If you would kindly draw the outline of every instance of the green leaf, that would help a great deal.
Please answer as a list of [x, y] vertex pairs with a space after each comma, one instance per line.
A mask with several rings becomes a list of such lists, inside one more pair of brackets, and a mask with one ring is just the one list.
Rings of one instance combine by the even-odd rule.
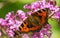
[[58, 21], [52, 18], [48, 19], [49, 24], [52, 26], [52, 30], [57, 31], [59, 31], [58, 22]]
[[52, 18], [48, 19], [49, 24], [52, 26], [52, 29], [51, 29], [53, 33], [52, 34], [51, 38], [60, 38], [60, 27], [59, 29], [58, 24], [57, 20], [56, 20]]
[[58, 6], [60, 6], [60, 0], [56, 0]]

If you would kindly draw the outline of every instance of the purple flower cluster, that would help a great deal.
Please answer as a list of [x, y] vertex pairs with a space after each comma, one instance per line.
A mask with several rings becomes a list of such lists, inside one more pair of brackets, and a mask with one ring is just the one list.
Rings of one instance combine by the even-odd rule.
[[[60, 8], [56, 5], [56, 1], [54, 0], [48, 0], [48, 2], [44, 1], [46, 0], [42, 0], [40, 1], [34, 2], [30, 5], [26, 4], [24, 7], [24, 8], [32, 11], [36, 11], [40, 9], [49, 8], [52, 14], [53, 11], [54, 13], [53, 19], [55, 17], [56, 18], [60, 18], [60, 10], [59, 12]], [[57, 14], [56, 15], [56, 13], [57, 13]]]
[[[0, 28], [1, 26], [4, 30], [5, 28], [6, 33], [11, 37], [15, 37], [14, 36], [15, 33], [13, 32], [20, 29], [18, 29], [19, 27], [26, 18], [28, 17], [25, 12], [21, 11], [23, 10], [19, 10], [15, 13], [17, 14], [15, 16], [13, 11], [8, 13], [5, 17], [5, 19], [1, 18], [0, 19]], [[29, 10], [29, 12], [27, 12], [28, 15], [31, 15], [33, 12], [34, 10], [34, 12], [41, 9], [48, 8], [50, 9], [51, 13], [54, 12], [54, 15], [50, 18], [58, 18], [59, 20], [60, 16], [60, 10], [59, 12], [60, 8], [56, 5], [56, 1], [51, 0], [47, 0], [49, 1], [47, 3], [46, 0], [42, 0], [40, 1], [34, 2], [30, 5], [26, 4], [24, 7], [24, 8]], [[44, 27], [46, 28], [42, 28], [39, 32], [33, 32], [32, 37], [33, 38], [44, 38], [45, 35], [49, 36], [47, 37], [50, 38], [52, 33], [50, 29], [51, 29], [51, 28], [50, 24], [48, 24]], [[24, 34], [23, 33], [22, 38], [29, 38], [29, 34]], [[0, 37], [2, 35], [1, 31], [0, 33]]]
[[[14, 35], [14, 31], [18, 30], [19, 26], [22, 24], [23, 20], [25, 20], [27, 17], [25, 13], [21, 10], [18, 10], [15, 16], [13, 11], [8, 13], [5, 18], [6, 19], [0, 18], [0, 25], [1, 27], [5, 29], [6, 33], [11, 37], [15, 36]], [[17, 19], [17, 17], [18, 17], [18, 18]], [[18, 21], [18, 19], [19, 19], [19, 20]], [[6, 28], [4, 28], [4, 27], [5, 27]]]

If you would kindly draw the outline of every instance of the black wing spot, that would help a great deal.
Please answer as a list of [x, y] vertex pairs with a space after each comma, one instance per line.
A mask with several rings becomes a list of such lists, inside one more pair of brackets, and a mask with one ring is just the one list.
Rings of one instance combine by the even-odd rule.
[[21, 30], [20, 26], [19, 29], [20, 30]]
[[15, 31], [14, 34], [15, 32], [14, 36], [18, 35]]
[[22, 22], [21, 26], [24, 27], [23, 23]]
[[40, 10], [36, 12], [42, 13], [42, 11]]
[[47, 10], [43, 9], [41, 10], [45, 11]]

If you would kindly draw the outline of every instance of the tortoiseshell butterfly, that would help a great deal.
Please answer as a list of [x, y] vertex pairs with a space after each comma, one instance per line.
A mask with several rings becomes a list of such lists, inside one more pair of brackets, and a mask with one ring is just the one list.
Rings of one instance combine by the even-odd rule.
[[36, 31], [40, 29], [46, 25], [46, 23], [49, 23], [47, 22], [48, 18], [48, 10], [50, 10], [46, 8], [44, 9], [39, 10], [35, 12], [34, 12], [30, 15], [28, 17], [21, 25], [19, 28], [20, 30], [20, 32], [27, 32], [32, 31]]
[[28, 18], [24, 21], [23, 22], [19, 28], [19, 32], [22, 33], [27, 33], [31, 31], [40, 31], [40, 29], [44, 28], [44, 27], [48, 22], [47, 23], [48, 19], [48, 15], [49, 9], [47, 8], [43, 9], [41, 9], [35, 12], [34, 12], [30, 15], [28, 15]]

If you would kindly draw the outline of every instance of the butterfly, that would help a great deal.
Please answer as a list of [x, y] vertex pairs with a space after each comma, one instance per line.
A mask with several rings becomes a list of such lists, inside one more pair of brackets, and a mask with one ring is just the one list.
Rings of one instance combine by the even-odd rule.
[[29, 17], [24, 21], [23, 22], [19, 28], [20, 32], [24, 32], [23, 33], [25, 32], [26, 33], [30, 31], [37, 31], [43, 28], [48, 22], [48, 15], [49, 9], [47, 8], [43, 9], [41, 9], [37, 11], [32, 13], [32, 14], [27, 16]]
[[28, 15], [27, 19], [23, 21], [23, 22], [20, 26], [18, 32], [15, 32], [15, 35], [18, 35], [20, 33], [27, 33], [31, 31], [33, 32], [38, 31], [39, 31], [43, 28], [45, 27], [45, 26], [48, 22], [48, 13], [51, 11], [47, 8], [43, 9], [41, 9], [37, 11], [32, 13], [31, 15]]

